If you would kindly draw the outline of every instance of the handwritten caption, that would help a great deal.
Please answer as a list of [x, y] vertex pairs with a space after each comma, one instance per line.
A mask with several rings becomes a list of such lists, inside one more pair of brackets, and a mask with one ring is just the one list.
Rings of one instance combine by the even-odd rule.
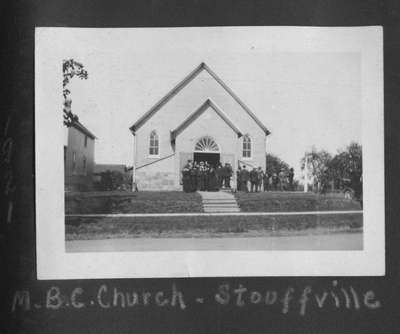
[[2, 217], [2, 221], [6, 221], [7, 223], [11, 223], [12, 219], [13, 209], [13, 202], [11, 196], [16, 190], [14, 183], [14, 179], [13, 170], [11, 164], [12, 159], [13, 155], [13, 149], [14, 143], [13, 138], [9, 135], [9, 131], [11, 122], [11, 115], [6, 120], [1, 132], [2, 134], [0, 141], [0, 164], [3, 171], [2, 176], [1, 188], [1, 192], [5, 195], [5, 202], [6, 210], [4, 210], [6, 217]]
[[316, 289], [308, 285], [301, 288], [288, 287], [282, 290], [254, 290], [241, 284], [235, 285], [224, 283], [217, 286], [211, 297], [198, 296], [189, 298], [187, 294], [174, 282], [169, 289], [161, 291], [147, 291], [125, 290], [105, 284], [99, 285], [95, 292], [89, 293], [79, 286], [65, 292], [59, 286], [51, 286], [44, 294], [40, 300], [34, 300], [28, 290], [20, 290], [15, 292], [11, 303], [11, 312], [22, 311], [73, 309], [78, 310], [88, 308], [114, 309], [118, 308], [123, 309], [153, 306], [163, 308], [176, 308], [183, 311], [195, 304], [206, 304], [215, 303], [223, 307], [232, 306], [240, 308], [250, 305], [255, 305], [261, 307], [278, 309], [282, 314], [294, 313], [304, 317], [309, 310], [319, 310], [323, 309], [359, 311], [364, 310], [375, 310], [381, 308], [382, 304], [375, 294], [373, 290], [362, 291], [354, 287], [341, 285], [336, 279], [326, 289]]

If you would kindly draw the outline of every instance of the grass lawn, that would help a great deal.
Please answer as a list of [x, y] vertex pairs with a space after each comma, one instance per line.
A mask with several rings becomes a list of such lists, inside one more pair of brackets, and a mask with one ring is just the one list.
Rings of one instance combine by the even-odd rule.
[[342, 210], [361, 210], [361, 206], [358, 201], [354, 200], [345, 199], [343, 194], [329, 194], [323, 195], [311, 193], [295, 192], [267, 192], [251, 193], [237, 192], [235, 196], [242, 212], [271, 212], [294, 211], [319, 211]]
[[65, 194], [65, 202], [66, 214], [84, 214], [129, 213], [174, 213], [197, 212], [203, 212], [202, 207], [201, 196], [197, 193], [186, 193], [178, 191], [159, 191], [161, 192], [145, 191], [136, 193], [123, 191], [114, 191], [110, 192], [69, 192]]
[[72, 240], [147, 237], [151, 238], [186, 237], [223, 237], [228, 236], [241, 237], [275, 235], [288, 235], [310, 233], [330, 233], [346, 231], [361, 231], [363, 224], [363, 216], [360, 212], [355, 214], [335, 215], [305, 215], [283, 216], [210, 216], [164, 217], [136, 217], [100, 218], [66, 217], [66, 240]]

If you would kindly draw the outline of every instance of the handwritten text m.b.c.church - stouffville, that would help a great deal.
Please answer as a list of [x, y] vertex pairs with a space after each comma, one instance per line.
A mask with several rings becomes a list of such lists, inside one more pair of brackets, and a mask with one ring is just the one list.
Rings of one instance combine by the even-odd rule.
[[225, 308], [263, 307], [267, 310], [277, 311], [284, 315], [293, 314], [304, 316], [309, 313], [317, 312], [322, 309], [326, 311], [346, 311], [350, 312], [371, 311], [381, 308], [382, 304], [373, 290], [364, 290], [351, 286], [343, 286], [334, 280], [325, 287], [314, 287], [310, 285], [299, 288], [288, 287], [281, 289], [273, 289], [257, 290], [249, 288], [242, 284], [232, 285], [228, 283], [220, 284], [212, 294], [206, 292], [207, 298], [201, 295], [193, 297], [193, 293], [187, 294], [174, 282], [169, 289], [155, 291], [151, 289], [145, 290], [126, 290], [105, 284], [101, 284], [96, 290], [90, 289], [90, 293], [81, 287], [77, 287], [63, 291], [60, 287], [54, 286], [48, 288], [42, 300], [33, 300], [29, 291], [25, 290], [16, 291], [11, 302], [11, 311], [38, 311], [43, 308], [48, 310], [98, 308], [105, 310], [112, 309], [134, 309], [146, 307], [173, 308], [184, 311], [194, 305], [210, 306], [212, 304]]

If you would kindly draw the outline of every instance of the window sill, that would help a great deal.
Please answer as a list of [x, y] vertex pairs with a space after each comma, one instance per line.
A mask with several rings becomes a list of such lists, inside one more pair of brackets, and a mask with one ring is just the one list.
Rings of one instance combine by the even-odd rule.
[[160, 158], [160, 155], [148, 155], [148, 158], [151, 159], [156, 159]]

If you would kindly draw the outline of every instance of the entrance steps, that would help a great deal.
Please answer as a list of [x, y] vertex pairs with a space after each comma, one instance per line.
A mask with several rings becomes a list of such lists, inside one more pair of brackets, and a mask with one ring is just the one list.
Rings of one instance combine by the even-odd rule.
[[218, 191], [231, 194], [232, 192], [232, 188], [222, 188]]
[[229, 191], [211, 192], [205, 192], [199, 191], [202, 198], [203, 209], [205, 213], [224, 212], [240, 212], [240, 209], [233, 194]]

